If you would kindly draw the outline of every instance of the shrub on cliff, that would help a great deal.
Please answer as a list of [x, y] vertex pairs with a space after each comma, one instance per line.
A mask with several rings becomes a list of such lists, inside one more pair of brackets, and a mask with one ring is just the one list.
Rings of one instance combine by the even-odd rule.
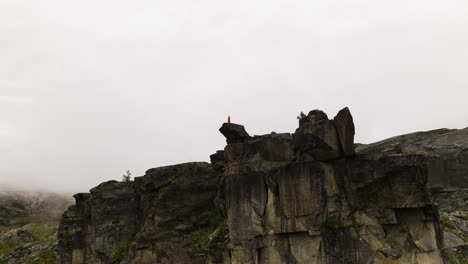
[[210, 250], [222, 249], [225, 247], [224, 240], [224, 235], [226, 227], [224, 223], [224, 219], [220, 216], [216, 209], [212, 209], [209, 214], [210, 219], [208, 227], [204, 230], [201, 229], [192, 233], [192, 239], [194, 240], [197, 252], [197, 256], [202, 256], [206, 254]]
[[112, 258], [114, 263], [120, 263], [127, 254], [131, 244], [135, 242], [136, 236], [136, 230], [132, 230], [132, 231], [128, 233], [124, 236], [113, 250], [112, 254]]
[[301, 112], [297, 117], [298, 121], [300, 122], [307, 117], [302, 110]]
[[127, 170], [125, 174], [122, 175], [122, 181], [127, 182], [131, 180], [131, 174], [130, 170]]

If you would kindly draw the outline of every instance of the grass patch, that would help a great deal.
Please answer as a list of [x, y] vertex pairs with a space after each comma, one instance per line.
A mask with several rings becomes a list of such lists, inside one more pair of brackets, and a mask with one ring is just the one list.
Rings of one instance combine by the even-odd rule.
[[51, 264], [56, 263], [57, 259], [56, 255], [54, 254], [54, 250], [43, 250], [38, 253], [37, 257], [34, 257], [34, 259], [24, 259], [22, 263], [25, 264]]
[[134, 230], [129, 233], [125, 235], [122, 239], [113, 250], [112, 257], [113, 262], [116, 263], [120, 263], [127, 254], [131, 244], [135, 242], [136, 234], [136, 230]]
[[20, 245], [19, 243], [11, 241], [8, 241], [5, 243], [0, 244], [0, 257], [8, 255], [11, 252]]
[[[2, 262], [12, 251], [19, 247], [23, 246], [28, 243], [50, 245], [56, 242], [55, 234], [59, 223], [57, 221], [47, 218], [34, 215], [23, 215], [16, 218], [12, 218], [2, 222], [4, 223], [0, 228], [0, 232], [7, 232], [11, 230], [17, 230], [21, 229], [30, 232], [36, 238], [30, 242], [24, 242], [16, 240], [12, 241], [7, 241], [3, 243], [0, 243], [0, 258]], [[28, 264], [46, 264], [55, 263], [56, 257], [53, 250], [43, 250], [38, 253], [34, 260], [30, 260], [26, 257], [20, 259], [21, 263]]]
[[468, 264], [468, 259], [462, 254], [451, 251], [444, 251], [444, 255], [446, 260], [447, 260], [447, 264]]
[[195, 244], [196, 248], [196, 252], [197, 256], [204, 256], [209, 250], [223, 249], [227, 246], [224, 243], [223, 239], [225, 232], [226, 227], [224, 223], [224, 219], [220, 216], [216, 209], [212, 209], [209, 214], [210, 221], [207, 229], [200, 229], [192, 233], [192, 238]]
[[55, 263], [57, 260], [56, 255], [55, 255], [53, 250], [42, 250], [38, 255], [39, 259], [36, 263], [35, 261], [34, 264], [48, 264]]

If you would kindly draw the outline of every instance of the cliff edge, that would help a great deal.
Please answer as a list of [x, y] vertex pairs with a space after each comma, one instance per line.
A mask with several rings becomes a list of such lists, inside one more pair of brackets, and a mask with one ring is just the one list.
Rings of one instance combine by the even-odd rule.
[[[211, 163], [190, 163], [151, 169], [143, 176], [129, 182], [110, 181], [93, 188], [90, 192], [75, 195], [76, 205], [71, 206], [63, 215], [58, 234], [60, 263], [139, 263], [174, 263], [271, 264], [282, 263], [353, 264], [388, 263], [433, 264], [452, 263], [466, 252], [463, 227], [466, 227], [465, 192], [461, 188], [459, 193], [440, 191], [452, 186], [463, 187], [468, 170], [464, 161], [467, 141], [464, 130], [444, 130], [367, 145], [354, 144], [355, 129], [351, 113], [345, 107], [332, 120], [320, 110], [313, 110], [299, 121], [299, 128], [293, 133], [275, 133], [259, 136], [250, 136], [242, 125], [226, 123], [220, 128], [228, 143], [224, 150], [211, 155]], [[447, 247], [444, 237], [445, 216], [451, 223], [460, 217], [459, 226], [450, 233], [456, 235]], [[441, 219], [438, 207], [449, 208]]]

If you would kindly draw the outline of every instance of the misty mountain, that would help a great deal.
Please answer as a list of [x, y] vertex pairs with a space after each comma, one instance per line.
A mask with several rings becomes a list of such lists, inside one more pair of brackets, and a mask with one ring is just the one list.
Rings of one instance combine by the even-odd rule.
[[64, 210], [72, 203], [72, 199], [71, 195], [58, 193], [4, 190], [0, 192], [0, 263], [34, 263], [39, 264], [54, 263], [56, 260], [56, 248], [57, 242], [56, 237], [58, 222]]

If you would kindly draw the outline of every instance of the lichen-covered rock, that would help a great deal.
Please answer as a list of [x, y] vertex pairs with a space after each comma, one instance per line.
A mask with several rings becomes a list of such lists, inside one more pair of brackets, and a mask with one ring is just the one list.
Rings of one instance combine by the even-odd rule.
[[433, 193], [434, 202], [438, 208], [440, 213], [440, 219], [444, 233], [444, 248], [443, 253], [447, 260], [447, 264], [461, 264], [468, 263], [468, 247], [467, 243], [468, 239], [468, 188], [447, 188]]

